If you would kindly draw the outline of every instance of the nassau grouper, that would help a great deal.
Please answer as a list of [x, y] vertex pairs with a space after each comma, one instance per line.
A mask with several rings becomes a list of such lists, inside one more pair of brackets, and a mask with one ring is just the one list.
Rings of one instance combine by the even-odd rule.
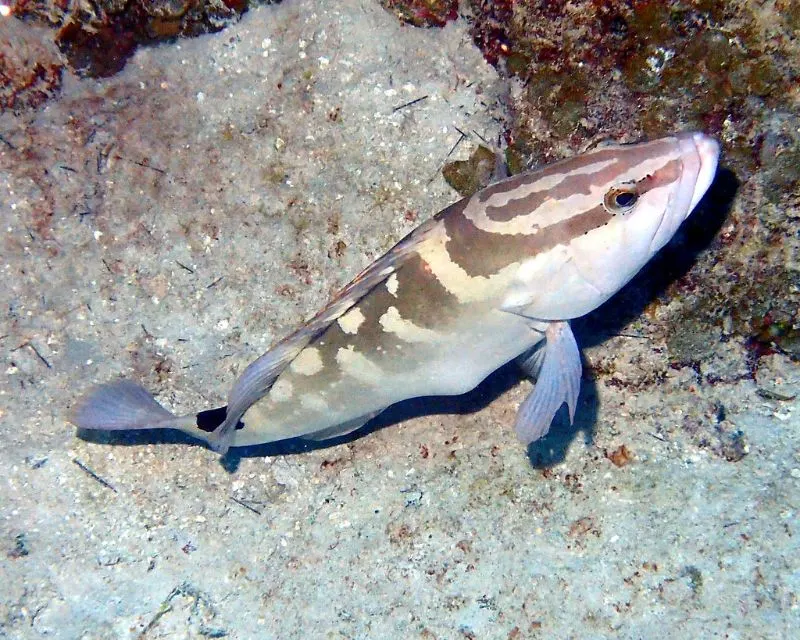
[[525, 372], [536, 379], [535, 387], [519, 409], [515, 426], [521, 442], [530, 443], [545, 435], [557, 410], [565, 402], [573, 419], [580, 387], [581, 360], [568, 320], [587, 314], [617, 292], [667, 243], [704, 194], [715, 176], [719, 153], [717, 142], [701, 133], [683, 133], [649, 142], [600, 147], [578, 156], [504, 179], [450, 206], [417, 228], [362, 272], [320, 312], [249, 365], [231, 387], [226, 407], [178, 417], [166, 410], [140, 385], [124, 380], [96, 387], [77, 403], [70, 420], [82, 430], [178, 429], [206, 442], [216, 451], [296, 437], [324, 440], [353, 431], [394, 403], [413, 397], [464, 394], [501, 366], [518, 357]]

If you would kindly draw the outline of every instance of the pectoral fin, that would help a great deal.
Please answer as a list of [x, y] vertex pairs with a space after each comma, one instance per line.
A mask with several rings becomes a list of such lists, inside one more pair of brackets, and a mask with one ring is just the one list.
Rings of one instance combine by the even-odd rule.
[[538, 343], [518, 357], [516, 361], [518, 365], [524, 374], [534, 380], [537, 379], [541, 370], [546, 352], [546, 343], [543, 341]]
[[568, 322], [554, 322], [549, 324], [545, 332], [546, 344], [541, 350], [543, 354], [536, 352], [521, 363], [526, 372], [534, 372], [538, 367], [538, 376], [534, 389], [519, 408], [516, 420], [516, 429], [519, 439], [527, 445], [544, 436], [548, 431], [555, 414], [563, 403], [567, 403], [571, 423], [573, 421], [580, 388], [580, 381], [582, 369], [579, 350]]

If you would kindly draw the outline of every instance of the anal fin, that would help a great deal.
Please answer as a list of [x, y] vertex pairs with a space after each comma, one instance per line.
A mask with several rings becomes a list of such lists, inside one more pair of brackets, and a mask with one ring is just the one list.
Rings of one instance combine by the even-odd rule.
[[381, 413], [382, 410], [373, 412], [349, 421], [301, 436], [304, 439], [315, 441], [322, 441], [342, 436], [357, 430]]

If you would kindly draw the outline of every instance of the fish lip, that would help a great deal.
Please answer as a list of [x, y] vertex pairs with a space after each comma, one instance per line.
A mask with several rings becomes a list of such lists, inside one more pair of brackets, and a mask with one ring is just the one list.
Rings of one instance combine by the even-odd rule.
[[697, 169], [691, 201], [685, 213], [684, 219], [690, 214], [708, 190], [713, 181], [717, 171], [720, 152], [720, 145], [715, 139], [701, 132], [692, 132], [678, 136], [682, 152], [695, 155], [699, 162], [699, 168]]
[[676, 135], [676, 139], [682, 164], [682, 170], [679, 189], [671, 195], [666, 208], [669, 214], [662, 217], [650, 242], [650, 251], [653, 255], [668, 242], [679, 225], [688, 217], [705, 194], [713, 181], [716, 173], [720, 147], [715, 139], [701, 132], [687, 132]]

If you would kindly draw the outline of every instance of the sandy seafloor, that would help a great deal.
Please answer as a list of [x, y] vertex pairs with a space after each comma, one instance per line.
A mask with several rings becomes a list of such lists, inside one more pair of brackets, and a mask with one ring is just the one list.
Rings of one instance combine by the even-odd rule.
[[[322, 449], [293, 444], [245, 450], [221, 463], [216, 454], [175, 434], [79, 437], [64, 418], [78, 395], [94, 383], [125, 376], [141, 380], [179, 413], [221, 405], [235, 374], [417, 223], [457, 198], [439, 174], [462, 130], [470, 135], [449, 158], [465, 157], [480, 136], [494, 140], [501, 130], [499, 97], [515, 88], [500, 80], [472, 44], [461, 21], [434, 32], [403, 27], [374, 3], [302, 1], [253, 10], [237, 25], [213, 36], [138, 51], [122, 73], [107, 81], [67, 79], [62, 96], [28, 119], [0, 116], [0, 210], [2, 214], [2, 380], [0, 388], [0, 638], [522, 638], [791, 637], [800, 627], [800, 433], [798, 369], [781, 355], [763, 357], [756, 382], [740, 374], [741, 344], [722, 343], [701, 370], [668, 367], [664, 347], [636, 322], [583, 349], [586, 362], [614, 361], [614, 379], [585, 379], [574, 430], [563, 419], [545, 441], [525, 450], [513, 435], [514, 412], [531, 385], [507, 370], [467, 399], [410, 405], [394, 424]], [[428, 98], [396, 112], [393, 108], [423, 96]]]

